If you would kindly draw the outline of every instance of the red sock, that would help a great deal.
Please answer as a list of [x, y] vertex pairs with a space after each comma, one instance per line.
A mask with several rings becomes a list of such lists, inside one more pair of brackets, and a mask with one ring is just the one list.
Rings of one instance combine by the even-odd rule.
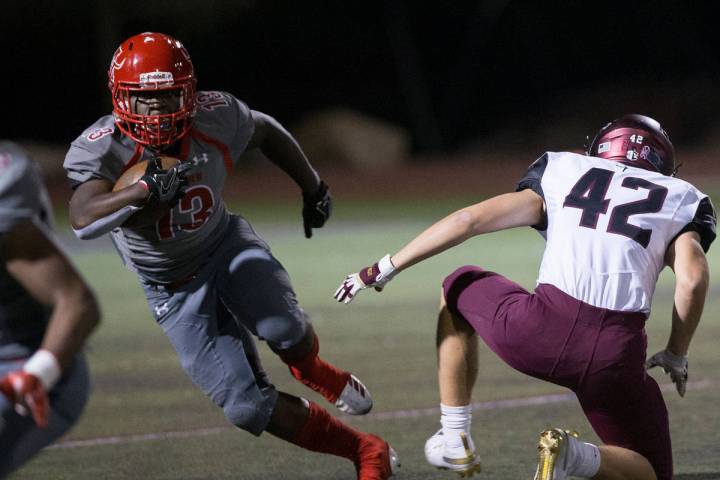
[[289, 441], [302, 448], [316, 452], [330, 454], [346, 458], [354, 463], [358, 476], [358, 480], [385, 480], [391, 477], [392, 473], [389, 458], [389, 447], [385, 441], [379, 437], [355, 430], [341, 422], [315, 403], [309, 401], [309, 410], [307, 419], [303, 427], [296, 437]]
[[280, 357], [289, 367], [291, 373], [296, 379], [316, 392], [320, 393], [325, 399], [332, 403], [336, 401], [342, 392], [350, 377], [350, 373], [337, 368], [318, 357], [319, 347], [318, 335], [314, 335], [313, 344], [311, 350], [306, 357], [298, 361], [290, 362], [281, 355]]
[[346, 458], [354, 463], [358, 462], [358, 454], [362, 433], [357, 431], [346, 425], [331, 415], [321, 407], [309, 400], [309, 412], [305, 424], [295, 439], [289, 441], [300, 447], [311, 451], [330, 454]]

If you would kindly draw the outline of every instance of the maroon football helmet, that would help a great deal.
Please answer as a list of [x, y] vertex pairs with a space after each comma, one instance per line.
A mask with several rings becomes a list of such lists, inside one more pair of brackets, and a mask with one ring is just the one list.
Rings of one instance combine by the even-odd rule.
[[[116, 125], [126, 135], [135, 141], [146, 146], [157, 147], [173, 144], [189, 132], [196, 107], [196, 80], [191, 60], [187, 51], [179, 41], [164, 34], [147, 32], [129, 38], [120, 45], [114, 54], [108, 72], [109, 85], [112, 95], [113, 110]], [[131, 97], [151, 92], [162, 94], [174, 93], [179, 96], [179, 107], [176, 111], [165, 114], [145, 115], [135, 112]]]
[[672, 176], [676, 173], [675, 160], [675, 151], [668, 135], [657, 121], [647, 116], [635, 114], [627, 114], [607, 124], [599, 130], [586, 147], [586, 154], [649, 170], [657, 171], [665, 175]]

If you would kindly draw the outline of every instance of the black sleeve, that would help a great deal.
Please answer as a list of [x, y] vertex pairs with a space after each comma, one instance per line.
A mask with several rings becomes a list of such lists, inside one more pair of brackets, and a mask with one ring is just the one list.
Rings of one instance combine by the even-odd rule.
[[545, 199], [541, 184], [541, 180], [547, 165], [548, 159], [548, 153], [546, 153], [536, 160], [528, 169], [525, 175], [518, 184], [516, 190], [518, 192], [527, 189], [531, 189], [540, 196]]
[[[516, 188], [516, 192], [518, 192], [526, 189], [530, 189], [536, 193], [545, 201], [544, 193], [541, 185], [541, 181], [545, 171], [549, 157], [548, 153], [545, 153], [532, 164], [528, 169], [524, 177], [519, 182]], [[546, 216], [541, 223], [537, 225], [533, 225], [533, 228], [543, 231], [547, 229], [547, 219]]]
[[700, 236], [701, 245], [706, 254], [716, 235], [716, 217], [713, 205], [709, 198], [705, 197], [700, 201], [693, 220], [689, 223], [678, 233], [676, 237], [685, 232], [690, 231], [696, 231]]

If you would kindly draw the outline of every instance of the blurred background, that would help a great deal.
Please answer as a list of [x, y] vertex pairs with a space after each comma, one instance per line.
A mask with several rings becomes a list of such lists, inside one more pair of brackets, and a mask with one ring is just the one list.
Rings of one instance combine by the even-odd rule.
[[[114, 50], [123, 39], [143, 31], [161, 31], [182, 40], [193, 58], [201, 89], [230, 91], [254, 108], [275, 116], [295, 134], [325, 176], [341, 171], [339, 190], [348, 167], [357, 175], [393, 169], [417, 166], [406, 173], [411, 184], [417, 169], [420, 189], [441, 170], [451, 167], [491, 169], [502, 174], [512, 159], [524, 167], [545, 150], [581, 149], [585, 138], [607, 121], [629, 111], [651, 115], [663, 123], [676, 144], [685, 176], [718, 172], [705, 151], [720, 146], [720, 41], [711, 2], [654, 1], [557, 2], [456, 0], [451, 2], [418, 2], [409, 0], [346, 2], [248, 1], [234, 0], [136, 1], [79, 0], [63, 1], [4, 1], [0, 25], [4, 65], [1, 88], [4, 93], [1, 137], [19, 141], [30, 148], [53, 178], [69, 143], [100, 116], [111, 112], [105, 72]], [[523, 169], [515, 166], [503, 187], [510, 188]], [[346, 187], [351, 195], [354, 181]]]

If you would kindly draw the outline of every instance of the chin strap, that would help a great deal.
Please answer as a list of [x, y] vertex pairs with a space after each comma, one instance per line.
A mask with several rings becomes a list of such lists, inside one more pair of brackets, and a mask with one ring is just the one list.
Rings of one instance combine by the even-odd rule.
[[675, 177], [679, 169], [683, 164], [682, 162], [676, 166], [670, 175], [671, 177]]

